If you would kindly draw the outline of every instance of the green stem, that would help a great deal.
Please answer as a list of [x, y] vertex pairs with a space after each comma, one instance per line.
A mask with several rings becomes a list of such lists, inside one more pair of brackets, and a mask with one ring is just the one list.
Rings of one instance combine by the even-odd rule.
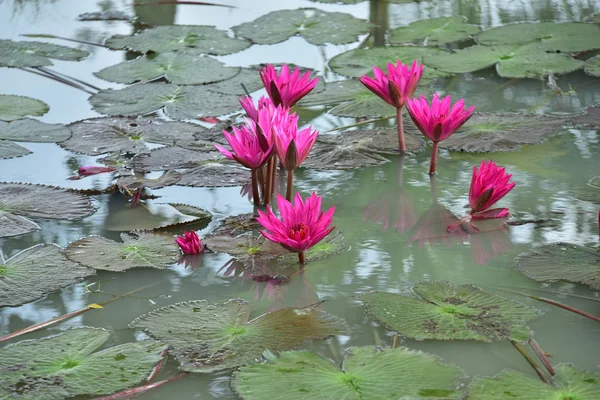
[[551, 375], [554, 376], [555, 372], [554, 368], [552, 364], [548, 359], [545, 353], [541, 348], [537, 342], [532, 338], [528, 340], [531, 347], [538, 357], [543, 364]]
[[437, 160], [438, 158], [439, 142], [433, 142], [432, 154], [431, 159], [429, 173], [429, 175], [434, 175], [436, 172]]
[[509, 338], [509, 341], [523, 356], [534, 370], [543, 382], [550, 385], [550, 380], [549, 380], [535, 361], [526, 351], [519, 343]]
[[401, 153], [405, 153], [406, 151], [406, 146], [404, 134], [403, 124], [402, 111], [402, 107], [396, 109], [397, 113], [397, 128], [398, 134], [399, 148]]

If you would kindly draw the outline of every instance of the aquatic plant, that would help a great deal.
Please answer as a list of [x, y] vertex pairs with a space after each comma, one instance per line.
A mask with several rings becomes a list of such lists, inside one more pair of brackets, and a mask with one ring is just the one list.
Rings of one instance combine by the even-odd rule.
[[183, 235], [176, 238], [175, 241], [179, 246], [183, 253], [188, 254], [198, 254], [203, 252], [204, 250], [202, 243], [200, 239], [195, 231], [184, 231]]
[[423, 66], [418, 64], [417, 60], [414, 60], [410, 68], [405, 64], [398, 60], [396, 64], [390, 63], [387, 66], [387, 76], [382, 70], [377, 67], [373, 67], [374, 79], [364, 74], [359, 81], [375, 94], [376, 94], [389, 104], [397, 108], [397, 124], [399, 145], [401, 153], [406, 151], [406, 146], [404, 138], [404, 134], [402, 116], [402, 109], [409, 99], [414, 93], [418, 84], [423, 71]]
[[331, 208], [325, 213], [321, 210], [322, 197], [313, 192], [310, 196], [303, 200], [298, 192], [294, 199], [294, 204], [285, 199], [281, 195], [277, 195], [277, 204], [282, 218], [277, 217], [272, 211], [270, 207], [267, 207], [267, 212], [258, 211], [259, 215], [258, 221], [266, 230], [261, 231], [263, 236], [290, 251], [298, 254], [300, 264], [305, 264], [305, 251], [311, 248], [332, 232], [335, 226], [330, 227], [335, 210], [335, 206]]
[[281, 105], [284, 107], [291, 107], [314, 88], [318, 82], [318, 78], [311, 79], [309, 71], [300, 76], [300, 67], [296, 68], [290, 75], [290, 70], [288, 64], [283, 64], [279, 76], [273, 65], [267, 63], [266, 67], [259, 71], [261, 79], [270, 98], [275, 105]]
[[246, 113], [248, 117], [255, 122], [258, 122], [258, 114], [261, 109], [266, 106], [272, 106], [273, 102], [268, 97], [262, 96], [259, 98], [257, 107], [256, 105], [255, 107], [253, 99], [250, 96], [240, 97], [239, 100], [240, 104]]
[[469, 194], [469, 202], [471, 209], [470, 213], [472, 219], [478, 219], [501, 218], [509, 216], [509, 208], [502, 208], [488, 209], [513, 189], [516, 184], [515, 182], [509, 182], [512, 176], [511, 174], [505, 174], [505, 168], [497, 166], [493, 161], [486, 162], [484, 159], [478, 169], [474, 166]]

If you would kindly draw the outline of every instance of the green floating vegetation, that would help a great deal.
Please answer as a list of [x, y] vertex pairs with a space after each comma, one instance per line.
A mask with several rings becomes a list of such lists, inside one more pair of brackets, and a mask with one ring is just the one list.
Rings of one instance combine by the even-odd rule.
[[[112, 211], [106, 218], [104, 225], [105, 229], [111, 231], [165, 231], [177, 227], [202, 224], [207, 225], [212, 218], [212, 216], [208, 211], [188, 205], [176, 205], [156, 203], [146, 203], [145, 207], [137, 206], [133, 207], [128, 203], [122, 203], [120, 210], [115, 206]], [[194, 215], [185, 214], [190, 211]], [[163, 181], [163, 185], [170, 182]], [[131, 256], [138, 256], [137, 252]], [[141, 253], [139, 256], [144, 257]], [[128, 187], [128, 190], [133, 190]]]
[[55, 143], [65, 141], [71, 136], [71, 132], [65, 125], [59, 124], [51, 124], [32, 119], [27, 118], [7, 123], [0, 122], [0, 140], [12, 140], [22, 142]]
[[440, 18], [434, 18], [415, 21], [406, 26], [402, 26], [392, 30], [390, 33], [390, 42], [395, 43], [416, 43], [425, 44], [429, 46], [436, 46], [448, 43], [462, 41], [470, 39], [480, 32], [480, 27], [476, 25], [471, 25], [466, 23], [466, 19], [461, 17], [442, 17]]
[[568, 243], [563, 243], [559, 242], [536, 247], [529, 252], [521, 254], [516, 258], [516, 262], [522, 272], [528, 277], [535, 280], [544, 282], [565, 280], [571, 282], [586, 284], [596, 290], [600, 289], [600, 253], [597, 249]]
[[194, 168], [209, 162], [226, 162], [221, 154], [217, 151], [211, 143], [212, 151], [199, 151], [177, 146], [164, 147], [153, 150], [147, 155], [143, 155], [139, 157], [134, 158], [132, 162], [134, 167], [139, 170], [148, 172], [151, 171], [162, 171], [174, 169], [189, 168]]
[[600, 77], [600, 55], [598, 55], [588, 59], [584, 68], [584, 71], [589, 75], [597, 77]]
[[53, 244], [37, 245], [24, 250], [4, 262], [0, 253], [0, 307], [7, 306], [18, 306], [42, 298], [49, 293], [78, 282], [87, 276], [95, 274], [94, 270], [80, 265], [68, 259], [59, 247]]
[[0, 349], [0, 398], [5, 399], [38, 400], [58, 400], [83, 395], [107, 395], [134, 386], [146, 380], [158, 362], [163, 358], [162, 354], [166, 347], [159, 342], [147, 341], [127, 343], [97, 351], [111, 337], [111, 332], [103, 329], [86, 327], [65, 330], [57, 335], [34, 340], [25, 340]]
[[350, 14], [338, 12], [329, 12], [311, 8], [292, 10], [276, 10], [253, 21], [244, 23], [232, 28], [237, 36], [247, 38], [258, 44], [273, 44], [281, 42], [295, 35], [300, 35], [310, 43], [316, 45], [322, 45], [327, 43], [338, 44], [343, 44], [355, 42], [359, 35], [367, 33], [371, 25], [366, 21], [354, 17]]
[[89, 56], [88, 52], [81, 50], [64, 46], [47, 43], [32, 41], [24, 41], [20, 42], [9, 40], [0, 40], [0, 67], [12, 67], [16, 68], [35, 67], [41, 67], [53, 65], [50, 59], [54, 59], [70, 61], [79, 61]]
[[359, 297], [365, 302], [369, 314], [389, 328], [406, 337], [419, 340], [428, 339], [444, 340], [467, 339], [488, 342], [510, 338], [517, 341], [526, 341], [531, 333], [526, 324], [537, 316], [538, 312], [522, 303], [485, 292], [478, 288], [470, 285], [458, 285], [447, 282], [435, 281], [419, 283], [411, 289], [418, 297], [382, 292], [367, 293]]
[[11, 95], [6, 95], [0, 94], [0, 121], [11, 121], [20, 119], [26, 116], [41, 116], [45, 114], [49, 111], [49, 106], [45, 103], [39, 100], [23, 96]]
[[143, 329], [152, 336], [168, 344], [172, 355], [179, 361], [181, 369], [191, 372], [213, 372], [249, 364], [260, 358], [264, 351], [278, 352], [295, 348], [308, 341], [347, 333], [347, 327], [341, 319], [312, 307], [306, 308], [286, 308], [262, 315], [250, 321], [251, 307], [249, 303], [240, 299], [234, 299], [222, 304], [210, 304], [206, 301], [200, 300], [179, 303], [158, 309], [134, 320], [130, 327]]
[[2, 140], [0, 140], [0, 159], [7, 159], [20, 157], [33, 153], [30, 150], [13, 142]]
[[182, 179], [182, 174], [175, 170], [169, 170], [164, 173], [158, 178], [154, 179], [143, 176], [133, 175], [128, 175], [119, 177], [116, 182], [118, 187], [124, 187], [131, 191], [133, 191], [144, 188], [153, 189], [158, 189], [177, 184]]
[[[392, 399], [457, 399], [463, 396], [457, 388], [456, 380], [464, 374], [458, 367], [441, 363], [437, 357], [423, 352], [402, 348], [379, 348], [374, 346], [350, 348], [344, 357], [341, 367], [319, 355], [308, 351], [284, 351], [279, 357], [269, 356], [267, 362], [247, 366], [234, 373], [231, 383], [234, 389], [244, 400], [297, 400], [328, 399], [356, 399], [369, 400]], [[277, 383], [277, 390], [273, 390], [273, 382]]]

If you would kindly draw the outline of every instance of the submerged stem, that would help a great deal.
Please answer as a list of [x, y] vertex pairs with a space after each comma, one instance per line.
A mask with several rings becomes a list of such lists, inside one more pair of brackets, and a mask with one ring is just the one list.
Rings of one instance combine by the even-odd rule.
[[302, 265], [306, 264], [306, 261], [304, 252], [300, 252], [299, 254], [298, 252], [299, 263]]
[[397, 348], [399, 344], [399, 338], [398, 334], [394, 334], [393, 340], [392, 343], [392, 348]]
[[433, 142], [432, 154], [431, 159], [429, 173], [429, 175], [434, 175], [436, 172], [437, 161], [438, 155], [439, 146], [439, 142]]
[[180, 372], [180, 373], [165, 380], [160, 381], [154, 383], [146, 384], [142, 386], [125, 390], [108, 396], [99, 397], [92, 400], [114, 400], [126, 398], [130, 398], [131, 397], [161, 386], [187, 376], [190, 373], [186, 372]]
[[273, 176], [272, 178], [273, 170], [272, 165], [274, 160], [274, 156], [271, 156], [265, 168], [266, 170], [265, 178], [266, 190], [264, 194], [264, 204], [269, 206], [272, 195], [273, 189]]
[[255, 169], [251, 169], [251, 181], [252, 187], [253, 199], [254, 205], [259, 205], [260, 203], [260, 198], [259, 194], [258, 185], [257, 170]]
[[396, 109], [397, 111], [397, 128], [398, 134], [399, 148], [401, 153], [405, 153], [406, 151], [406, 146], [404, 134], [403, 124], [402, 111], [402, 107]]
[[540, 368], [535, 361], [526, 351], [519, 343], [511, 339], [508, 339], [510, 342], [523, 356], [534, 370], [540, 378], [543, 381], [547, 384], [550, 384], [550, 380], [546, 376]]
[[293, 171], [295, 170], [288, 170], [287, 173], [287, 180], [286, 195], [286, 199], [291, 202], [292, 197], [293, 185]]
[[555, 372], [554, 368], [552, 364], [548, 359], [545, 353], [541, 348], [537, 342], [533, 338], [529, 338], [529, 343], [531, 347], [545, 367], [552, 376], [554, 376]]

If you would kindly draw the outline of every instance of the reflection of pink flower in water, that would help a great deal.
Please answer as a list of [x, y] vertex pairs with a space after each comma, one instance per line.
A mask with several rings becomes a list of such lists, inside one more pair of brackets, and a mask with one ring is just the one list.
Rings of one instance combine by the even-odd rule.
[[193, 270], [197, 269], [201, 266], [202, 256], [199, 254], [183, 254], [177, 262], [177, 265], [182, 265], [185, 267], [184, 268]]
[[512, 248], [512, 244], [509, 237], [508, 232], [503, 220], [489, 220], [485, 221], [477, 221], [478, 232], [470, 235], [473, 263], [482, 265], [488, 263], [494, 258], [504, 253]]
[[408, 246], [417, 241], [420, 248], [427, 243], [431, 245], [440, 243], [444, 243], [450, 246], [456, 241], [462, 241], [465, 235], [461, 231], [452, 232], [448, 232], [447, 227], [459, 221], [457, 217], [452, 212], [442, 205], [438, 203], [434, 203], [431, 207], [422, 214], [410, 232], [411, 237], [408, 241]]
[[398, 233], [402, 233], [408, 230], [414, 226], [417, 220], [417, 216], [414, 208], [412, 199], [409, 194], [401, 189], [399, 192], [389, 192], [374, 202], [366, 206], [363, 210], [363, 222], [370, 221], [376, 224], [381, 223], [384, 231], [388, 230], [391, 223]]

